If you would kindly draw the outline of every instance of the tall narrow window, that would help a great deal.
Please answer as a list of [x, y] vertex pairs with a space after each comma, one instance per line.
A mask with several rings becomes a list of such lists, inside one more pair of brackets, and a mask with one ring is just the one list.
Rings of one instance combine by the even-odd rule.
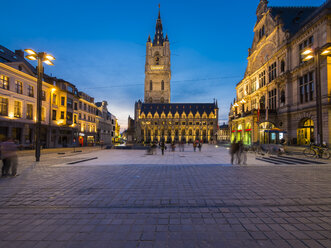
[[46, 93], [43, 89], [42, 91], [42, 100], [45, 101], [46, 101]]
[[23, 117], [22, 116], [22, 102], [18, 101], [15, 101], [14, 104], [14, 117], [19, 118]]
[[16, 92], [17, 93], [22, 94], [23, 92], [23, 83], [20, 81], [16, 81], [15, 85], [16, 89], [15, 88]]
[[52, 110], [52, 120], [56, 120], [57, 112], [56, 110]]
[[34, 87], [30, 85], [28, 85], [28, 96], [30, 97], [34, 97]]
[[268, 98], [269, 102], [268, 106], [270, 110], [275, 110], [276, 108], [276, 97], [277, 91], [278, 90], [274, 89], [268, 92]]
[[161, 84], [161, 89], [163, 92], [164, 88], [164, 81], [162, 79]]
[[264, 71], [260, 73], [259, 76], [259, 88], [260, 88], [264, 87], [266, 82], [265, 79], [265, 71]]
[[2, 75], [0, 75], [0, 88], [4, 89], [9, 90], [9, 77]]
[[154, 90], [153, 89], [153, 84], [151, 79], [150, 81], [150, 91]]
[[276, 62], [275, 62], [270, 66], [269, 67], [269, 83], [273, 81], [276, 77]]
[[314, 97], [314, 74], [315, 73], [311, 72], [299, 78], [299, 83], [300, 99], [300, 103], [309, 102], [309, 101], [313, 101]]
[[27, 104], [26, 119], [32, 120], [33, 118], [33, 105], [31, 104]]
[[285, 72], [285, 62], [283, 59], [281, 62], [281, 72]]
[[61, 97], [61, 106], [64, 106], [65, 104], [65, 97]]
[[0, 115], [5, 116], [9, 115], [8, 114], [8, 98], [6, 98], [0, 97]]

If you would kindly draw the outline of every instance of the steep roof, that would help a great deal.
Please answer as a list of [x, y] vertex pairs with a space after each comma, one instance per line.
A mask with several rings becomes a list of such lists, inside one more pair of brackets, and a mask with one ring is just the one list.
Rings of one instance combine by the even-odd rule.
[[284, 29], [286, 30], [292, 35], [296, 34], [300, 29], [305, 21], [320, 7], [270, 7], [270, 12], [273, 17], [279, 16], [280, 20], [282, 21], [284, 25]]
[[141, 113], [145, 113], [146, 115], [150, 112], [153, 114], [157, 112], [160, 116], [161, 115], [163, 111], [166, 115], [170, 112], [174, 115], [177, 111], [180, 115], [184, 112], [188, 115], [190, 111], [194, 116], [198, 111], [201, 115], [204, 112], [209, 115], [210, 113], [214, 113], [214, 109], [216, 108], [216, 104], [214, 103], [162, 103], [142, 103], [141, 108]]
[[36, 68], [26, 61], [24, 57], [24, 52], [20, 50], [17, 50], [16, 53], [12, 51], [1, 45], [0, 46], [0, 62], [4, 63], [15, 62], [22, 62], [35, 74], [37, 74]]

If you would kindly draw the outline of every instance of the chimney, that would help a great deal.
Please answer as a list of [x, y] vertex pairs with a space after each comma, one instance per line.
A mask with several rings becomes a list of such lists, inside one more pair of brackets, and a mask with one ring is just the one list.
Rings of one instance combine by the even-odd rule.
[[22, 50], [15, 50], [15, 54], [20, 57], [23, 58], [24, 58], [24, 51]]

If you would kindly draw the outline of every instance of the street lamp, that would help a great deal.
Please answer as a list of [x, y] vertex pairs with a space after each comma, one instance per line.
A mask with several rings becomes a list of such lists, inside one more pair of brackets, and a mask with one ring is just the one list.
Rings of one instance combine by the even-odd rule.
[[322, 122], [323, 118], [322, 107], [322, 100], [321, 85], [320, 64], [320, 57], [323, 56], [327, 56], [331, 54], [331, 48], [330, 44], [326, 44], [328, 45], [321, 48], [317, 48], [315, 49], [309, 48], [303, 51], [301, 54], [303, 57], [303, 61], [308, 61], [314, 58], [315, 62], [315, 68], [316, 90], [316, 104], [317, 124], [317, 143], [321, 145], [323, 144], [323, 126]]
[[36, 131], [35, 140], [36, 148], [35, 152], [36, 162], [40, 161], [40, 148], [41, 128], [41, 119], [42, 95], [42, 91], [43, 69], [43, 62], [49, 65], [54, 65], [51, 61], [56, 59], [51, 55], [44, 52], [35, 52], [34, 50], [30, 49], [25, 49], [25, 52], [29, 54], [26, 57], [27, 59], [32, 60], [38, 60], [37, 73], [38, 71], [37, 84], [37, 114]]

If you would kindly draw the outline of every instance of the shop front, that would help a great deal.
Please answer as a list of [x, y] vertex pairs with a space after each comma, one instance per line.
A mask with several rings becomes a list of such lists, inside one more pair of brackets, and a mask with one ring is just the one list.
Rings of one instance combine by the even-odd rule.
[[297, 130], [297, 141], [299, 145], [309, 145], [310, 143], [314, 143], [314, 123], [312, 119], [304, 119], [300, 121], [299, 126]]
[[285, 139], [285, 137], [286, 131], [280, 129], [275, 127], [275, 125], [270, 122], [264, 122], [259, 125], [259, 136], [260, 140], [259, 140], [261, 144], [278, 144], [282, 143]]

